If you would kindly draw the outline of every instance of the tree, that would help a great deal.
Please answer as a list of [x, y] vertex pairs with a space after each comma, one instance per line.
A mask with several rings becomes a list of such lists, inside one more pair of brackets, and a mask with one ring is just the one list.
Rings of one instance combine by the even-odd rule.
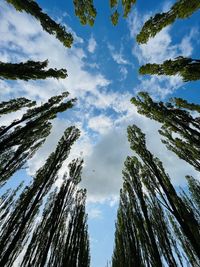
[[[190, 244], [190, 243], [186, 237], [182, 232], [177, 222], [174, 217], [169, 214], [169, 220], [170, 220], [173, 231], [173, 235], [178, 239], [179, 243], [179, 245], [185, 253], [184, 261], [187, 266], [190, 266], [195, 267], [199, 265], [199, 260], [196, 256]], [[183, 267], [185, 266], [184, 264]]]
[[[186, 176], [187, 181], [188, 183], [189, 189], [191, 196], [192, 202], [193, 202], [195, 206], [196, 204], [197, 209], [199, 212], [200, 215], [200, 181], [199, 181], [193, 177], [191, 176]], [[200, 216], [199, 217], [200, 219]]]
[[23, 185], [23, 181], [18, 187], [12, 190], [11, 188], [7, 190], [6, 191], [3, 195], [0, 196], [0, 232], [2, 232], [4, 228], [4, 223], [6, 220], [7, 216], [9, 216], [9, 213], [11, 209], [14, 204], [16, 195], [22, 187]]
[[[145, 261], [147, 258], [147, 243], [144, 245], [143, 241], [146, 237], [146, 231], [144, 230], [144, 226], [140, 211], [139, 210], [137, 204], [133, 195], [129, 196], [127, 193], [124, 187], [120, 192], [120, 201], [117, 216], [117, 220], [116, 224], [114, 249], [112, 259], [112, 267], [121, 267], [125, 266], [130, 267], [130, 266], [135, 267], [141, 267], [145, 266]], [[141, 246], [141, 242], [143, 244], [144, 246]]]
[[93, 3], [93, 0], [73, 0], [75, 11], [75, 15], [79, 17], [81, 24], [85, 25], [88, 24], [91, 26], [93, 26], [95, 18], [97, 14], [96, 10]]
[[189, 241], [193, 250], [198, 258], [200, 259], [200, 250], [199, 246], [200, 242], [200, 226], [198, 222], [195, 217], [194, 213], [190, 210], [187, 209], [187, 207], [182, 200], [180, 196], [178, 196], [172, 184], [161, 163], [158, 158], [154, 157], [151, 153], [146, 147], [145, 135], [141, 131], [137, 126], [133, 125], [128, 127], [128, 139], [130, 143], [131, 149], [137, 153], [144, 163], [151, 175], [157, 182], [157, 189], [165, 204], [168, 209], [173, 215], [176, 219], [183, 233]]
[[[69, 229], [65, 236], [63, 253], [61, 257], [61, 265], [59, 266], [74, 266], [89, 267], [90, 263], [89, 250], [89, 246], [88, 231], [86, 222], [87, 218], [85, 215], [85, 209], [86, 191], [84, 190], [79, 190], [77, 193], [75, 201], [75, 206], [71, 215], [71, 219], [69, 223]], [[53, 266], [57, 266], [56, 263], [58, 261], [55, 261], [55, 265]]]
[[[112, 23], [114, 26], [117, 25], [119, 18], [120, 14], [118, 10], [118, 8], [120, 5], [119, 0], [110, 0], [110, 6], [112, 10], [114, 10], [111, 16], [111, 19]], [[131, 11], [132, 7], [136, 2], [136, 0], [121, 0], [121, 3], [123, 11], [123, 17], [126, 18], [127, 18], [129, 14]]]
[[57, 23], [53, 20], [45, 13], [43, 12], [41, 8], [35, 1], [31, 0], [6, 0], [6, 1], [14, 6], [16, 10], [20, 11], [20, 12], [24, 11], [36, 18], [40, 23], [43, 29], [46, 31], [50, 34], [55, 35], [58, 40], [66, 47], [71, 47], [71, 46], [73, 42], [73, 37], [71, 33], [66, 32], [66, 31], [65, 27]]
[[6, 126], [2, 126], [0, 129], [0, 185], [2, 186], [6, 181], [15, 171], [19, 169], [23, 166], [27, 159], [31, 158], [37, 150], [44, 142], [46, 138], [49, 134], [51, 129], [51, 125], [50, 120], [56, 118], [57, 113], [66, 111], [68, 109], [73, 107], [75, 99], [68, 100], [67, 102], [62, 102], [68, 95], [70, 93], [66, 92], [61, 95], [50, 98], [48, 102], [37, 107], [30, 109], [23, 115], [21, 119], [13, 121], [10, 125]]
[[146, 241], [148, 245], [148, 251], [150, 255], [149, 258], [149, 262], [151, 262], [152, 266], [162, 266], [162, 262], [156, 242], [149, 216], [147, 206], [145, 202], [145, 195], [143, 192], [142, 188], [142, 184], [139, 178], [140, 176], [140, 170], [142, 166], [136, 157], [131, 157], [133, 158], [128, 157], [125, 162], [125, 171], [123, 171], [124, 179], [125, 180], [125, 184], [130, 195], [134, 193], [138, 202], [138, 205], [140, 208], [143, 219], [146, 226], [146, 230], [148, 239], [146, 239]]
[[[34, 267], [35, 266], [39, 267], [46, 266], [56, 267], [69, 266], [89, 266], [89, 250], [87, 250], [87, 244], [83, 241], [86, 239], [88, 243], [87, 231], [84, 230], [86, 226], [85, 216], [84, 211], [83, 218], [79, 221], [78, 225], [74, 224], [72, 228], [70, 226], [73, 215], [75, 214], [77, 221], [79, 205], [84, 210], [85, 194], [77, 190], [77, 185], [80, 181], [82, 162], [81, 160], [75, 160], [69, 166], [69, 177], [66, 173], [64, 177], [64, 181], [58, 193], [55, 190], [50, 196], [46, 204], [41, 222], [37, 226], [33, 234], [29, 245], [27, 249], [21, 265], [23, 267], [30, 266]], [[69, 265], [65, 260], [63, 263], [63, 258], [71, 257], [75, 250], [78, 252], [74, 256], [75, 262], [69, 262]], [[75, 234], [76, 239], [71, 239], [68, 244], [65, 244], [67, 235]], [[65, 251], [65, 245], [73, 247], [72, 251]], [[86, 251], [86, 254], [82, 253]], [[71, 252], [71, 255], [67, 254]]]
[[137, 97], [132, 98], [131, 102], [138, 108], [138, 112], [143, 115], [159, 122], [162, 124], [161, 130], [158, 132], [165, 138], [161, 141], [167, 146], [167, 148], [177, 154], [179, 158], [183, 159], [193, 166], [196, 170], [200, 171], [200, 131], [199, 116], [193, 116], [192, 112], [196, 112], [199, 113], [200, 109], [200, 105], [189, 103], [185, 100], [178, 98], [172, 99], [169, 103], [158, 102], [154, 102], [149, 95], [145, 92], [141, 92]]
[[146, 167], [140, 163], [136, 157], [128, 157], [125, 162], [125, 167], [123, 173], [123, 187], [120, 194], [120, 201], [117, 218], [115, 237], [115, 245], [112, 260], [112, 266], [122, 267], [123, 266], [133, 267], [154, 266], [166, 266], [164, 265], [173, 266], [183, 266], [183, 261], [182, 257], [183, 251], [180, 252], [176, 241], [173, 237], [165, 209], [159, 197], [155, 192], [154, 181], [150, 180]]
[[149, 63], [140, 67], [139, 72], [140, 74], [144, 74], [169, 75], [177, 75], [177, 74], [181, 76], [184, 82], [200, 80], [200, 60], [188, 58], [186, 58], [179, 56], [181, 57], [178, 57], [173, 60], [167, 60], [165, 61], [161, 64], [151, 64]]
[[[93, 27], [97, 13], [96, 9], [94, 5], [93, 0], [73, 0], [75, 11], [76, 16], [78, 16], [80, 20], [81, 24], [85, 25], [87, 24]], [[115, 25], [119, 22], [118, 21], [120, 15], [118, 11], [118, 8], [120, 4], [120, 1], [118, 0], [110, 0], [110, 7], [112, 11], [111, 20], [113, 25]], [[126, 18], [130, 12], [133, 4], [134, 5], [136, 1], [137, 0], [121, 0], [121, 4], [123, 9], [123, 17]]]
[[56, 78], [61, 78], [63, 79], [67, 77], [67, 72], [64, 68], [59, 70], [50, 68], [50, 69], [45, 70], [48, 64], [48, 60], [42, 62], [28, 61], [24, 63], [23, 62], [14, 64], [15, 63], [6, 63], [0, 62], [0, 77], [4, 79], [9, 79], [14, 80], [19, 79], [27, 81], [31, 79], [35, 80], [37, 79]]
[[13, 112], [20, 110], [20, 109], [25, 107], [29, 107], [29, 108], [35, 105], [37, 103], [34, 101], [32, 101], [23, 97], [19, 97], [21, 98], [12, 99], [8, 101], [4, 101], [0, 103], [0, 116]]
[[[197, 220], [194, 207], [192, 204], [192, 200], [187, 194], [179, 196], [175, 190], [159, 159], [155, 158], [146, 147], [145, 135], [135, 126], [128, 126], [128, 137], [132, 150], [140, 157], [140, 161], [137, 157], [127, 157], [123, 173], [123, 187], [120, 193], [120, 201], [117, 218], [115, 237], [115, 245], [112, 260], [112, 266], [117, 267], [128, 266], [126, 267], [143, 266], [151, 267], [156, 266], [184, 266], [185, 262], [190, 266], [197, 267], [199, 262], [199, 251], [197, 247], [200, 239], [200, 222]], [[175, 233], [177, 238], [173, 238]], [[195, 195], [198, 196], [197, 190]]]
[[153, 37], [164, 28], [169, 25], [175, 22], [175, 20], [179, 19], [183, 19], [187, 18], [200, 8], [200, 5], [199, 0], [193, 0], [189, 1], [185, 0], [178, 0], [170, 9], [169, 11], [163, 13], [159, 13], [152, 17], [147, 21], [145, 23], [140, 32], [137, 36], [137, 42], [141, 44], [148, 43], [146, 42], [150, 39], [149, 38]]
[[165, 207], [160, 205], [160, 199], [155, 192], [154, 179], [153, 182], [149, 175], [148, 170], [136, 157], [127, 157], [125, 163], [125, 167], [123, 171], [123, 188], [120, 194], [120, 201], [117, 220], [115, 236], [115, 247], [112, 260], [112, 266], [122, 267], [123, 266], [131, 267], [138, 266], [165, 266], [166, 261], [169, 266], [178, 266], [178, 263], [182, 264], [181, 254], [178, 248], [176, 240], [173, 238], [166, 214]]
[[79, 130], [74, 127], [70, 127], [66, 129], [64, 134], [60, 140], [55, 151], [48, 158], [45, 164], [37, 171], [34, 179], [32, 183], [29, 187], [26, 187], [13, 208], [10, 212], [5, 224], [3, 231], [0, 236], [0, 266], [11, 267], [13, 263], [19, 254], [26, 243], [30, 235], [34, 220], [39, 211], [39, 209], [45, 196], [48, 194], [52, 186], [58, 178], [58, 172], [69, 154], [72, 145], [76, 141], [80, 134]]

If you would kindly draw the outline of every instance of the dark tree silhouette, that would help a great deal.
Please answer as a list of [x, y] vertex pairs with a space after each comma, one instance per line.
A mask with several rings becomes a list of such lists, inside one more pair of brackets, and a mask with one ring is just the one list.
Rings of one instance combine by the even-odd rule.
[[144, 74], [169, 75], [175, 75], [177, 74], [181, 76], [184, 82], [200, 80], [200, 60], [188, 58], [186, 58], [179, 56], [181, 57], [178, 57], [173, 60], [167, 60], [165, 61], [161, 64], [151, 64], [149, 63], [140, 67], [139, 72], [140, 74]]
[[145, 92], [141, 92], [137, 97], [132, 98], [131, 102], [137, 106], [139, 113], [159, 122], [162, 124], [161, 130], [158, 131], [164, 138], [163, 142], [167, 147], [169, 149], [178, 155], [182, 159], [186, 161], [193, 166], [196, 170], [200, 171], [200, 131], [199, 116], [193, 116], [191, 112], [195, 111], [199, 113], [200, 109], [200, 105], [188, 103], [187, 101], [179, 98], [172, 99], [171, 102], [166, 103], [160, 102], [154, 102], [149, 95]]
[[5, 193], [0, 196], [0, 233], [4, 230], [5, 224], [4, 222], [6, 222], [6, 217], [9, 215], [10, 209], [11, 211], [13, 204], [14, 206], [16, 194], [20, 192], [18, 191], [22, 188], [23, 184], [23, 181], [18, 187], [12, 190], [11, 188], [7, 190], [6, 191]]
[[[85, 213], [82, 214], [83, 218], [78, 218], [78, 210], [80, 205], [84, 212], [84, 203], [85, 195], [78, 191], [77, 190], [77, 185], [80, 181], [82, 165], [82, 161], [76, 160], [69, 165], [69, 175], [64, 175], [64, 181], [58, 193], [55, 191], [50, 195], [43, 213], [42, 220], [37, 226], [34, 232], [29, 245], [27, 249], [21, 267], [35, 266], [39, 267], [46, 266], [56, 267], [69, 266], [89, 266], [89, 250], [86, 252], [87, 246], [84, 240], [88, 242], [87, 231], [84, 230], [86, 226], [85, 223]], [[75, 212], [79, 224], [73, 224], [72, 229], [70, 226], [72, 218]], [[67, 235], [73, 235], [74, 234], [76, 239], [69, 240], [69, 243], [65, 244]], [[74, 262], [63, 262], [63, 258], [74, 258]], [[72, 251], [65, 251], [65, 245], [73, 247]], [[77, 253], [72, 255], [76, 249]]]
[[59, 70], [50, 68], [50, 69], [45, 70], [48, 64], [48, 60], [42, 62], [28, 61], [24, 63], [6, 63], [0, 62], [0, 78], [14, 80], [19, 79], [27, 81], [31, 79], [36, 80], [36, 79], [57, 78], [61, 78], [63, 79], [67, 77], [67, 72], [64, 68]]
[[120, 201], [116, 225], [115, 239], [115, 243], [111, 266], [116, 267], [128, 266], [127, 267], [146, 266], [150, 267], [157, 266], [171, 266], [175, 267], [182, 266], [186, 263], [190, 266], [197, 267], [199, 262], [199, 252], [198, 248], [200, 237], [200, 222], [196, 212], [196, 208], [193, 203], [192, 196], [198, 197], [198, 187], [194, 195], [192, 188], [194, 189], [197, 182], [193, 179], [189, 187], [191, 194], [191, 198], [183, 190], [180, 197], [175, 190], [159, 159], [154, 157], [146, 147], [145, 137], [141, 130], [135, 126], [128, 126], [128, 136], [132, 150], [140, 157], [140, 161], [135, 157], [127, 157], [123, 173], [123, 187], [120, 194]]
[[57, 113], [65, 111], [73, 106], [75, 99], [69, 100], [66, 102], [62, 101], [68, 96], [68, 93], [66, 92], [61, 95], [50, 98], [48, 102], [37, 107], [30, 109], [23, 115], [21, 119], [13, 121], [10, 125], [1, 127], [0, 130], [0, 185], [3, 185], [6, 181], [14, 172], [22, 167], [26, 161], [28, 159], [33, 156], [36, 151], [44, 142], [46, 138], [49, 134], [51, 129], [51, 125], [50, 120], [56, 118]]
[[[147, 151], [146, 145], [145, 136], [138, 127], [134, 125], [128, 127], [128, 138], [130, 143], [131, 149], [137, 153], [140, 157], [151, 174], [156, 180], [158, 184], [157, 190], [159, 190], [160, 194], [166, 206], [176, 219], [183, 233], [191, 244], [193, 250], [196, 254], [196, 255], [200, 260], [200, 230], [200, 226], [198, 222], [195, 217], [194, 213], [190, 210], [188, 210], [184, 202], [181, 198], [176, 192], [174, 188], [159, 159], [154, 157], [148, 149]], [[160, 189], [164, 192], [162, 193]]]
[[63, 163], [68, 156], [72, 145], [76, 141], [80, 134], [79, 130], [74, 127], [68, 127], [63, 136], [60, 140], [55, 151], [48, 158], [45, 164], [37, 171], [34, 179], [32, 184], [28, 187], [26, 187], [13, 208], [10, 212], [5, 224], [6, 226], [1, 234], [0, 239], [0, 266], [10, 267], [13, 266], [13, 263], [23, 248], [27, 241], [30, 235], [34, 220], [39, 211], [39, 209], [45, 196], [48, 194], [52, 186], [58, 178], [58, 173]]
[[8, 101], [4, 101], [0, 103], [0, 116], [13, 112], [17, 111], [25, 107], [29, 107], [29, 108], [37, 104], [36, 103], [35, 101], [32, 101], [23, 97], [19, 97], [21, 98], [12, 99]]
[[35, 1], [31, 0], [6, 0], [6, 1], [14, 6], [16, 10], [20, 11], [24, 11], [36, 18], [40, 23], [43, 29], [49, 33], [50, 34], [55, 35], [58, 40], [65, 46], [70, 48], [73, 42], [73, 37], [71, 33], [66, 32], [66, 31], [65, 27], [57, 23], [53, 20], [45, 13], [43, 12], [41, 8]]

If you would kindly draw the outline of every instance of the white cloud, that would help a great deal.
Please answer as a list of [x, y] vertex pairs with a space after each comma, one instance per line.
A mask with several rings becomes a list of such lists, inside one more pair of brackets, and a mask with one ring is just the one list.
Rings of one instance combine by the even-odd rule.
[[85, 165], [83, 171], [83, 177], [81, 186], [86, 187], [88, 192], [88, 202], [104, 202], [106, 201], [112, 204], [117, 202], [119, 194], [119, 189], [122, 185], [122, 171], [125, 159], [129, 155], [134, 155], [133, 151], [130, 150], [126, 131], [128, 125], [136, 124], [138, 126], [146, 133], [148, 148], [155, 156], [159, 157], [170, 176], [173, 182], [176, 186], [185, 185], [185, 175], [189, 174], [198, 177], [198, 173], [192, 167], [182, 160], [181, 160], [173, 153], [166, 149], [166, 147], [162, 144], [158, 130], [160, 126], [158, 123], [138, 114], [136, 111], [135, 107], [127, 103], [130, 107], [126, 114], [122, 115], [118, 119], [114, 121], [114, 124], [110, 131], [102, 134], [99, 143], [94, 144], [90, 154], [86, 155], [85, 160]]
[[137, 93], [141, 91], [146, 91], [151, 95], [152, 95], [154, 99], [163, 99], [167, 96], [171, 94], [180, 87], [183, 83], [181, 77], [179, 76], [178, 75], [169, 77], [170, 76], [159, 76], [153, 75], [150, 77], [143, 77], [139, 78], [140, 82], [135, 88], [135, 93]]
[[104, 115], [101, 115], [93, 117], [89, 120], [88, 125], [89, 129], [90, 128], [94, 131], [99, 132], [97, 133], [103, 134], [109, 131], [112, 127], [112, 122], [111, 118], [108, 117]]
[[121, 65], [131, 65], [131, 64], [126, 58], [125, 60], [123, 53], [122, 55], [122, 51], [118, 52], [117, 53], [115, 47], [109, 44], [108, 43], [108, 48], [114, 61], [118, 64]]
[[94, 53], [96, 49], [97, 45], [96, 41], [93, 36], [91, 36], [88, 42], [88, 50], [90, 53]]

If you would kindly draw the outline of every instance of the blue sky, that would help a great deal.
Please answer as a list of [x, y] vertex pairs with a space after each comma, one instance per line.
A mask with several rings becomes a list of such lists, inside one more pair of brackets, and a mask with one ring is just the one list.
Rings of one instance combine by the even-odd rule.
[[[81, 138], [73, 147], [70, 159], [82, 155], [85, 161], [81, 186], [87, 188], [88, 194], [87, 208], [91, 246], [92, 267], [104, 267], [112, 254], [114, 234], [114, 225], [116, 216], [118, 195], [122, 182], [121, 170], [126, 156], [131, 154], [126, 136], [126, 126], [135, 123], [146, 133], [149, 147], [163, 162], [173, 181], [176, 186], [185, 184], [184, 177], [187, 173], [197, 177], [196, 172], [184, 162], [178, 159], [161, 144], [158, 133], [159, 124], [138, 115], [134, 106], [130, 104], [130, 98], [139, 91], [146, 90], [157, 100], [166, 100], [173, 96], [182, 97], [194, 102], [200, 102], [199, 82], [183, 83], [180, 77], [150, 76], [138, 76], [138, 67], [142, 64], [149, 62], [159, 63], [169, 58], [173, 58], [180, 55], [196, 58], [200, 57], [199, 47], [200, 33], [200, 13], [196, 12], [193, 16], [186, 20], [179, 20], [173, 26], [167, 27], [145, 45], [138, 46], [135, 41], [135, 37], [146, 19], [157, 12], [167, 10], [174, 1], [162, 1], [156, 0], [150, 1], [138, 0], [127, 20], [120, 19], [118, 26], [114, 27], [110, 22], [110, 12], [108, 0], [94, 2], [98, 13], [94, 27], [80, 25], [78, 18], [74, 16], [72, 1], [66, 0], [40, 0], [38, 2], [48, 14], [58, 21], [63, 23], [75, 35], [75, 41], [71, 49], [66, 49], [52, 36], [43, 31], [39, 23], [33, 18], [25, 13], [16, 12], [11, 6], [2, 1], [0, 3], [0, 61], [17, 62], [29, 59], [40, 60], [48, 59], [51, 67], [64, 68], [68, 69], [68, 78], [64, 80], [31, 81], [27, 82], [20, 81], [10, 82], [0, 80], [1, 89], [0, 93], [1, 101], [13, 97], [23, 96], [43, 102], [53, 95], [58, 94], [66, 90], [70, 92], [71, 97], [77, 97], [78, 101], [74, 109], [61, 115], [53, 123], [54, 127], [46, 143], [27, 164], [26, 176], [33, 175], [36, 169], [40, 166], [55, 147], [58, 140], [67, 126], [76, 124], [82, 131]], [[20, 112], [1, 118], [1, 124], [9, 123], [15, 116], [20, 116]], [[12, 179], [17, 183], [24, 174], [24, 169], [22, 173], [18, 174]]]

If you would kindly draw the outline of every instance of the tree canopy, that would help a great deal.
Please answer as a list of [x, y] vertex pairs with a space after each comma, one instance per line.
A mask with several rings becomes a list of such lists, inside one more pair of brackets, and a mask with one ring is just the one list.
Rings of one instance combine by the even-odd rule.
[[25, 107], [31, 107], [35, 105], [37, 103], [34, 101], [30, 100], [23, 97], [19, 97], [21, 98], [12, 99], [8, 101], [4, 101], [0, 103], [0, 116], [13, 112], [17, 111]]
[[184, 82], [200, 80], [200, 60], [188, 58], [186, 58], [179, 56], [181, 57], [178, 57], [173, 60], [167, 60], [165, 61], [161, 64], [154, 64], [156, 63], [151, 64], [149, 63], [140, 67], [139, 72], [140, 74], [161, 75], [169, 75], [169, 76], [173, 75], [177, 75], [177, 74], [181, 76]]
[[189, 0], [191, 1], [185, 0], [177, 0], [177, 2], [171, 7], [169, 11], [163, 13], [159, 13], [147, 20], [139, 33], [136, 38], [138, 43], [143, 44], [148, 42], [149, 38], [153, 37], [164, 28], [169, 25], [175, 22], [175, 20], [179, 19], [183, 19], [187, 18], [200, 8], [200, 4], [199, 0]]
[[79, 130], [74, 127], [70, 127], [66, 129], [64, 134], [60, 140], [55, 151], [51, 153], [44, 165], [37, 171], [32, 183], [30, 186], [26, 187], [15, 204], [10, 211], [4, 222], [3, 227], [0, 232], [0, 266], [4, 266], [6, 267], [11, 266], [21, 251], [28, 240], [30, 236], [32, 227], [37, 214], [44, 198], [50, 191], [55, 182], [58, 178], [58, 173], [63, 163], [69, 155], [71, 147], [75, 141], [76, 141], [80, 134]]
[[199, 193], [199, 182], [192, 178], [189, 179], [189, 187], [191, 194], [191, 199], [186, 193], [178, 194], [172, 184], [169, 177], [166, 173], [162, 164], [158, 158], [154, 157], [152, 153], [147, 149], [146, 144], [145, 136], [137, 126], [133, 125], [128, 127], [128, 137], [131, 148], [140, 158], [140, 160], [136, 157], [127, 157], [123, 172], [123, 187], [120, 193], [120, 201], [117, 218], [115, 237], [115, 245], [112, 260], [112, 266], [115, 267], [129, 266], [127, 267], [163, 266], [180, 266], [184, 266], [185, 261], [190, 266], [198, 266], [200, 256], [198, 245], [200, 238], [200, 222], [194, 205], [192, 199], [198, 199]]
[[63, 79], [67, 77], [67, 71], [64, 69], [59, 69], [59, 70], [51, 68], [46, 70], [45, 68], [46, 68], [48, 64], [48, 60], [42, 61], [44, 62], [34, 61], [30, 61], [30, 60], [26, 62], [16, 63], [6, 63], [0, 62], [0, 78], [14, 80], [19, 79], [27, 81], [31, 79], [34, 80], [38, 79], [55, 78], [61, 78]]
[[28, 109], [22, 116], [20, 120], [15, 120], [8, 125], [0, 127], [0, 187], [11, 177], [14, 172], [18, 170], [26, 163], [27, 159], [30, 159], [38, 149], [44, 142], [49, 134], [52, 126], [50, 122], [52, 120], [56, 117], [58, 113], [66, 111], [68, 109], [73, 107], [75, 99], [65, 101], [68, 95], [68, 92], [66, 92], [61, 95], [55, 96], [49, 99], [49, 101], [39, 106]]
[[[93, 0], [73, 0], [75, 11], [75, 15], [79, 17], [81, 23], [84, 25], [89, 24], [87, 25], [93, 26], [97, 15], [97, 11], [94, 5], [94, 4]], [[135, 4], [136, 0], [109, 0], [111, 11], [112, 9], [111, 21], [113, 25], [117, 25], [120, 15], [119, 10], [120, 4], [121, 4], [123, 11], [123, 17], [126, 18], [130, 12], [133, 5]]]
[[195, 116], [191, 113], [195, 111], [199, 113], [200, 109], [200, 105], [191, 103], [189, 103], [185, 100], [179, 98], [175, 98], [171, 100], [172, 101], [167, 103], [159, 102], [154, 102], [150, 96], [146, 92], [142, 92], [136, 97], [132, 98], [131, 102], [137, 106], [139, 113], [159, 122], [162, 124], [161, 130], [158, 132], [164, 137], [163, 142], [167, 147], [169, 149], [174, 152], [177, 156], [186, 161], [193, 166], [196, 170], [200, 171], [200, 133], [199, 116]]
[[40, 23], [43, 29], [49, 33], [50, 34], [55, 35], [58, 40], [66, 47], [71, 47], [71, 46], [73, 42], [73, 38], [72, 34], [67, 32], [64, 26], [61, 25], [57, 23], [52, 19], [45, 13], [44, 13], [39, 5], [33, 0], [6, 0], [7, 2], [11, 4], [19, 11], [24, 11], [30, 14], [37, 19]]

